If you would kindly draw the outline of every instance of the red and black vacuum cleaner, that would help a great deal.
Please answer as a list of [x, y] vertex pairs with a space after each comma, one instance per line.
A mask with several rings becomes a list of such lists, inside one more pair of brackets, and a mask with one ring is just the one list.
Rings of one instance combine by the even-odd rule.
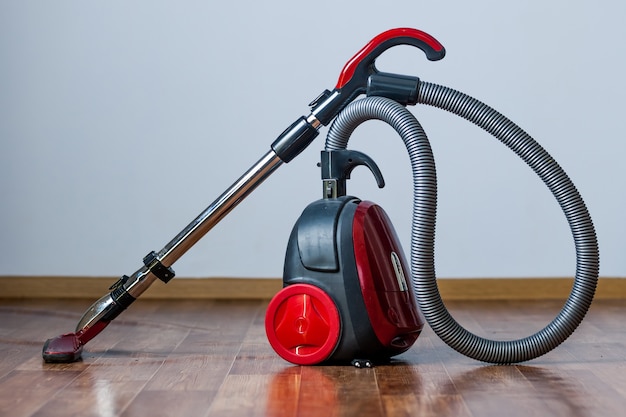
[[[552, 157], [522, 129], [492, 108], [463, 93], [410, 76], [379, 72], [375, 65], [377, 58], [390, 47], [409, 44], [418, 48], [433, 62], [445, 57], [445, 49], [435, 38], [417, 29], [399, 28], [380, 33], [346, 63], [334, 89], [325, 91], [312, 101], [310, 114], [299, 118], [273, 142], [269, 151], [159, 252], [151, 252], [144, 257], [142, 267], [130, 276], [123, 276], [85, 312], [75, 331], [47, 340], [42, 348], [45, 362], [72, 362], [80, 359], [83, 347], [129, 306], [157, 279], [167, 283], [175, 276], [172, 266], [179, 258], [283, 163], [288, 163], [302, 152], [316, 137], [320, 127], [330, 125], [320, 164], [323, 187], [323, 197], [306, 207], [293, 229], [287, 248], [283, 278], [284, 288], [269, 302], [265, 325], [269, 343], [281, 357], [295, 364], [352, 363], [356, 366], [371, 366], [372, 361], [384, 361], [409, 349], [417, 339], [426, 321], [443, 341], [460, 353], [481, 361], [502, 364], [521, 362], [543, 355], [567, 339], [582, 321], [593, 299], [599, 271], [598, 245], [592, 221], [583, 201], [572, 182]], [[435, 163], [427, 137], [422, 127], [406, 106], [418, 104], [431, 105], [456, 114], [485, 129], [513, 151], [536, 172], [558, 201], [570, 225], [576, 249], [576, 273], [571, 293], [558, 315], [543, 329], [523, 339], [507, 341], [492, 341], [472, 334], [457, 323], [447, 310], [439, 294], [434, 267], [434, 239], [437, 191]], [[372, 171], [379, 186], [385, 185], [380, 170], [369, 156], [347, 148], [348, 139], [356, 127], [370, 119], [382, 120], [393, 127], [403, 141], [409, 154], [413, 177], [413, 216], [409, 265], [388, 216], [378, 204], [347, 195], [346, 182], [355, 166], [364, 165]]]
[[303, 365], [325, 362], [352, 362], [356, 365], [369, 366], [373, 360], [387, 359], [405, 351], [413, 345], [422, 330], [424, 322], [406, 278], [409, 270], [398, 237], [385, 211], [374, 203], [345, 195], [345, 183], [353, 168], [359, 165], [368, 166], [374, 174], [380, 187], [385, 185], [380, 171], [372, 159], [358, 151], [344, 150], [322, 151], [321, 162], [324, 198], [310, 204], [303, 212], [293, 229], [287, 249], [283, 279], [285, 287], [271, 301], [266, 312], [266, 331], [270, 344], [279, 355], [290, 362]]

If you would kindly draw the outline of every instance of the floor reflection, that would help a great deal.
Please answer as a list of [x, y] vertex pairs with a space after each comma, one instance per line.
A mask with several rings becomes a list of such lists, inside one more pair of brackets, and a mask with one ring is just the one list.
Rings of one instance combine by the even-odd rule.
[[583, 386], [569, 376], [564, 377], [547, 369], [533, 366], [482, 366], [455, 373], [442, 366], [438, 369], [428, 365], [395, 363], [370, 369], [358, 369], [348, 366], [290, 367], [273, 376], [268, 389], [266, 408], [266, 416], [321, 415], [328, 417], [348, 415], [436, 415], [440, 416], [493, 415], [494, 410], [507, 411], [507, 417], [524, 415], [542, 410], [549, 414], [567, 415], [573, 417], [585, 417], [589, 415], [583, 400], [586, 396]]
[[548, 369], [533, 366], [517, 365], [491, 365], [478, 368], [452, 376], [449, 385], [461, 395], [467, 407], [475, 414], [481, 412], [492, 413], [494, 409], [507, 410], [507, 416], [526, 415], [532, 410], [544, 410], [545, 414], [564, 415], [572, 417], [584, 417], [589, 415], [586, 406], [582, 400], [586, 395], [583, 388], [575, 379], [562, 377]]
[[398, 393], [411, 393], [421, 388], [420, 373], [410, 366], [390, 365], [396, 372], [387, 372], [383, 375], [377, 375], [377, 368], [360, 369], [350, 366], [316, 366], [287, 368], [272, 377], [268, 391], [266, 406], [266, 415], [275, 417], [301, 415], [332, 417], [348, 415], [358, 415], [363, 416], [384, 414], [380, 399], [381, 393], [380, 385], [384, 385], [386, 390]]

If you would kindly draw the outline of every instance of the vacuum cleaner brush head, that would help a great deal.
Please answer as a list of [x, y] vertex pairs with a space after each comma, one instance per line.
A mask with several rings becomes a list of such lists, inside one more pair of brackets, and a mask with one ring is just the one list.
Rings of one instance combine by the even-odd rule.
[[50, 339], [48, 339], [43, 346], [43, 358], [46, 363], [69, 363], [74, 362], [80, 359], [84, 347], [76, 333], [69, 333]]

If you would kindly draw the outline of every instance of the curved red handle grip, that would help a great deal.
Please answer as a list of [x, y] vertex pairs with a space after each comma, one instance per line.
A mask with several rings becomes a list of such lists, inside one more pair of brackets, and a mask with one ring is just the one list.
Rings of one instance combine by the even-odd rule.
[[377, 57], [381, 55], [384, 51], [394, 46], [403, 44], [417, 47], [423, 51], [429, 60], [434, 61], [442, 59], [445, 55], [445, 48], [435, 38], [428, 34], [419, 30], [410, 28], [396, 28], [384, 32], [378, 35], [374, 38], [347, 62], [341, 73], [335, 89], [341, 89], [349, 82], [355, 78], [364, 78], [363, 81], [366, 82], [368, 76], [375, 72], [374, 63]]

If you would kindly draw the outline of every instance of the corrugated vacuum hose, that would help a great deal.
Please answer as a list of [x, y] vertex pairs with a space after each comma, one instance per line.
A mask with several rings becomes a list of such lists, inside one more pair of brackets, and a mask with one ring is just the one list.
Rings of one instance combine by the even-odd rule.
[[363, 122], [373, 119], [385, 121], [397, 131], [405, 143], [411, 162], [414, 185], [414, 201], [411, 240], [411, 261], [412, 285], [421, 310], [432, 329], [445, 343], [462, 354], [481, 361], [499, 364], [517, 363], [538, 357], [550, 351], [567, 339], [579, 325], [589, 308], [595, 292], [599, 269], [598, 245], [592, 221], [583, 201], [570, 179], [552, 157], [530, 136], [510, 120], [478, 100], [446, 87], [420, 81], [418, 102], [440, 108], [461, 116], [489, 132], [513, 151], [533, 169], [554, 195], [568, 220], [574, 240], [576, 252], [576, 274], [570, 295], [559, 314], [545, 328], [526, 338], [508, 341], [496, 341], [483, 338], [471, 333], [456, 322], [444, 305], [437, 286], [434, 264], [434, 246], [437, 190], [435, 163], [428, 139], [418, 121], [405, 107], [390, 99], [372, 96], [351, 103], [337, 117], [330, 128], [326, 142], [326, 150], [344, 149], [352, 132]]

